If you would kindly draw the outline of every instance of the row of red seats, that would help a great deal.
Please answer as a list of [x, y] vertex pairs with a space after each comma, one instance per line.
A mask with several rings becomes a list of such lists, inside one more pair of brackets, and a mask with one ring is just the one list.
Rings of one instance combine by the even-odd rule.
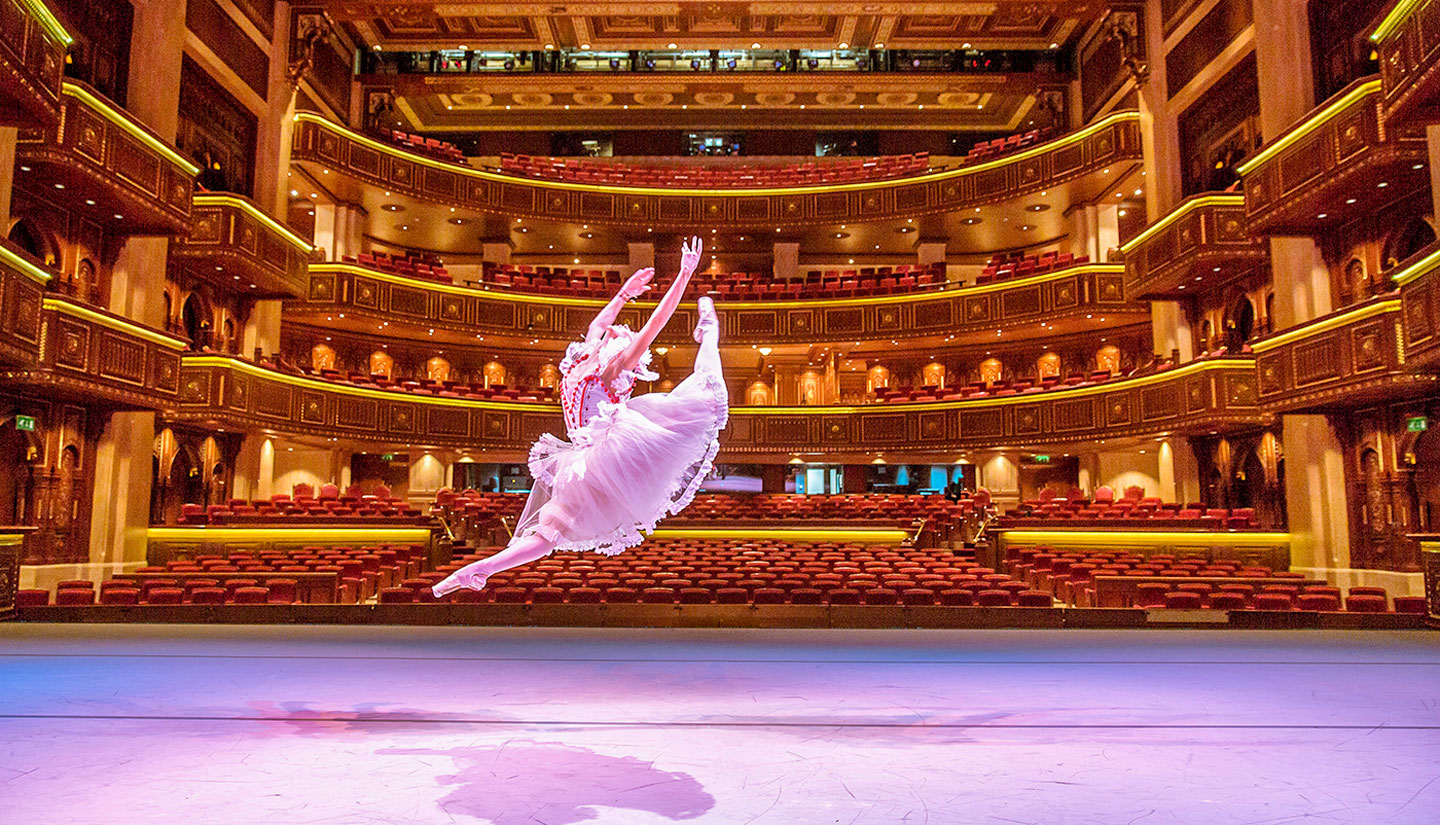
[[1052, 129], [1032, 130], [974, 144], [965, 157], [966, 163], [985, 161], [1027, 148], [1041, 142], [1049, 137]]
[[[805, 281], [776, 279], [767, 273], [755, 272], [714, 273], [700, 272], [692, 278], [691, 287], [698, 292], [710, 294], [718, 300], [758, 300], [771, 297], [782, 297], [794, 300], [809, 298], [858, 297], [928, 290], [945, 284], [943, 265], [929, 267], [882, 267], [883, 273], [858, 274], [853, 271], [810, 272]], [[497, 288], [529, 293], [582, 297], [604, 298], [612, 296], [623, 282], [616, 271], [554, 269], [516, 265], [493, 268], [488, 274], [485, 282]], [[652, 292], [658, 295], [669, 287], [669, 277], [658, 277], [652, 284]]]
[[376, 131], [381, 137], [402, 148], [439, 159], [463, 165], [466, 161], [464, 153], [453, 143], [397, 130], [380, 127]]
[[980, 285], [1052, 272], [1090, 263], [1088, 254], [1075, 255], [1068, 252], [1058, 252], [1050, 251], [1037, 256], [1026, 256], [1022, 254], [992, 258], [977, 277], [975, 284]]
[[501, 401], [509, 400], [536, 403], [555, 402], [555, 389], [548, 387], [515, 387], [497, 384], [485, 385], [482, 381], [468, 382], [456, 380], [435, 381], [427, 378], [398, 380], [384, 374], [347, 370], [330, 369], [315, 371], [301, 365], [300, 372], [336, 384], [422, 395]]
[[1097, 370], [1090, 373], [1074, 373], [1067, 377], [1051, 376], [1036, 381], [1029, 379], [1003, 379], [993, 382], [976, 381], [956, 387], [942, 387], [935, 385], [926, 385], [919, 388], [903, 386], [897, 388], [879, 387], [872, 394], [872, 400], [877, 403], [895, 403], [961, 400], [991, 397], [1002, 397], [1093, 385], [1111, 380], [1113, 374], [1108, 370]]
[[390, 255], [380, 252], [361, 253], [357, 256], [342, 255], [343, 262], [357, 265], [396, 275], [440, 283], [451, 284], [453, 280], [448, 271], [438, 259], [433, 257]]
[[342, 493], [336, 484], [322, 484], [318, 496], [309, 484], [296, 485], [291, 494], [277, 494], [268, 499], [253, 500], [233, 498], [223, 503], [205, 505], [191, 503], [183, 504], [179, 522], [188, 525], [282, 522], [289, 523], [330, 523], [352, 521], [416, 524], [427, 523], [420, 509], [393, 497], [388, 487], [380, 486], [372, 493], [367, 493], [358, 485], [352, 485]]
[[915, 154], [815, 161], [777, 165], [674, 166], [670, 167], [638, 166], [629, 163], [580, 158], [544, 157], [501, 153], [499, 170], [513, 175], [563, 181], [637, 186], [688, 187], [768, 187], [852, 182], [914, 176], [931, 172], [928, 152]]

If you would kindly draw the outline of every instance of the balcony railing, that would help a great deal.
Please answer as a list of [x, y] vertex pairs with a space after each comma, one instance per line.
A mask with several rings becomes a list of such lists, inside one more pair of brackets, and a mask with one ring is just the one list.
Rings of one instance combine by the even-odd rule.
[[621, 226], [661, 227], [691, 230], [701, 227], [772, 230], [854, 222], [870, 222], [953, 212], [1048, 189], [1091, 174], [1115, 181], [1122, 170], [1111, 166], [1139, 162], [1141, 155], [1138, 112], [1119, 112], [1077, 132], [995, 160], [928, 175], [918, 181], [894, 180], [782, 188], [698, 189], [620, 186], [520, 178], [431, 158], [361, 135], [310, 113], [296, 114], [292, 159], [358, 183], [430, 203], [503, 216]]
[[315, 248], [293, 230], [263, 212], [249, 200], [235, 195], [197, 194], [193, 200], [191, 228], [187, 235], [178, 236], [170, 247], [170, 255], [195, 276], [208, 281], [225, 290], [261, 298], [304, 297], [307, 291], [306, 268]]
[[1424, 122], [1428, 119], [1421, 113], [1429, 111], [1428, 121], [1434, 123], [1433, 113], [1440, 104], [1440, 0], [1399, 0], [1369, 38], [1378, 52], [1383, 84], [1383, 103], [1386, 122], [1393, 127], [1411, 121]]
[[1440, 365], [1440, 248], [1433, 248], [1413, 262], [1402, 266], [1392, 279], [1400, 288], [1401, 311], [1403, 319], [1405, 361], [1412, 369], [1423, 366], [1433, 371]]
[[1125, 260], [1127, 293], [1138, 298], [1178, 298], [1217, 286], [1268, 264], [1268, 243], [1249, 235], [1243, 195], [1212, 194], [1191, 197], [1122, 247]]
[[74, 39], [41, 0], [0, 0], [0, 124], [19, 127], [51, 127], [59, 120], [61, 87], [65, 52]]
[[64, 82], [60, 121], [57, 127], [22, 131], [17, 146], [16, 183], [41, 196], [50, 189], [62, 190], [64, 201], [95, 222], [104, 224], [117, 234], [182, 234], [189, 229], [194, 180], [198, 168], [125, 111], [78, 82]]
[[1412, 395], [1434, 385], [1437, 377], [1407, 370], [1401, 326], [1401, 301], [1391, 295], [1321, 317], [1254, 343], [1260, 400], [1270, 412], [1316, 411]]
[[1381, 80], [1373, 78], [1356, 81], [1267, 145], [1238, 168], [1244, 186], [1246, 215], [1250, 231], [1258, 234], [1309, 235], [1324, 233], [1362, 215], [1368, 214], [1428, 184], [1426, 143], [1421, 130], [1389, 130], [1380, 118]]
[[33, 365], [38, 358], [41, 335], [41, 307], [45, 289], [51, 278], [51, 274], [22, 253], [16, 250], [6, 241], [0, 241], [0, 363], [23, 367]]
[[[725, 341], [744, 344], [890, 339], [899, 336], [986, 334], [991, 342], [996, 329], [1009, 329], [1013, 337], [1053, 335], [1053, 325], [1069, 320], [1114, 326], [1147, 320], [1149, 309], [1125, 298], [1122, 267], [1112, 264], [1090, 264], [1025, 278], [971, 287], [859, 298], [737, 301], [716, 302]], [[431, 283], [341, 263], [311, 264], [307, 300], [287, 305], [287, 321], [345, 328], [335, 316], [386, 323], [398, 335], [409, 325], [421, 331], [431, 329], [483, 335], [557, 341], [570, 340], [584, 331], [605, 300], [519, 293]], [[686, 344], [696, 319], [694, 303], [683, 304], [659, 341], [663, 344]], [[637, 301], [621, 313], [618, 323], [640, 324], [654, 303]]]
[[[721, 445], [731, 454], [846, 453], [883, 449], [888, 455], [997, 446], [1037, 446], [1172, 432], [1205, 432], [1260, 423], [1253, 361], [1245, 357], [1202, 361], [1151, 375], [1031, 395], [899, 405], [776, 407], [734, 407]], [[338, 385], [318, 378], [282, 372], [231, 356], [185, 355], [176, 418], [245, 429], [261, 428], [374, 442], [523, 450], [544, 432], [563, 433], [564, 426], [558, 405], [431, 396], [365, 387]]]

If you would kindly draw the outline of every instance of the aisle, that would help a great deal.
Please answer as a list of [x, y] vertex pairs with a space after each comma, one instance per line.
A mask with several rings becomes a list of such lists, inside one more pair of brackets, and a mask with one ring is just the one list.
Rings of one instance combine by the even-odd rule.
[[212, 626], [8, 626], [0, 633], [0, 821], [37, 824], [183, 821], [190, 823], [626, 823], [1140, 823], [1433, 822], [1440, 797], [1440, 637], [1432, 633], [941, 631], [644, 631]]

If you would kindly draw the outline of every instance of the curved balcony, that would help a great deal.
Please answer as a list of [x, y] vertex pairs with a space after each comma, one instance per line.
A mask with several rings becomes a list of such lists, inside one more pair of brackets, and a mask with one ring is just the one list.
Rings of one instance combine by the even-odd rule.
[[41, 337], [41, 308], [45, 290], [51, 278], [51, 274], [6, 241], [0, 241], [0, 365], [25, 366], [33, 365], [38, 360]]
[[1244, 185], [1245, 211], [1251, 232], [1264, 235], [1313, 235], [1325, 233], [1358, 216], [1368, 214], [1429, 184], [1426, 141], [1421, 130], [1389, 130], [1380, 118], [1382, 81], [1373, 78], [1356, 81], [1268, 144], [1237, 168]]
[[[1148, 320], [1148, 308], [1126, 300], [1121, 266], [1110, 264], [1090, 264], [1030, 277], [964, 288], [857, 298], [724, 301], [717, 303], [724, 341], [737, 344], [771, 344], [890, 339], [899, 336], [993, 335], [997, 329], [1011, 329], [1023, 336], [1054, 335], [1049, 326], [1069, 320], [1082, 322], [1097, 313], [1104, 313], [1104, 323], [1112, 326]], [[286, 305], [286, 321], [374, 332], [377, 323], [388, 323], [395, 334], [403, 334], [407, 325], [426, 336], [426, 330], [555, 341], [570, 341], [582, 333], [606, 300], [494, 291], [433, 283], [340, 263], [311, 264], [307, 298]], [[688, 344], [696, 306], [686, 302], [658, 341], [663, 345]], [[622, 312], [618, 322], [639, 325], [655, 303], [637, 301]]]
[[39, 309], [40, 349], [32, 367], [3, 374], [5, 381], [42, 393], [53, 399], [67, 399], [119, 408], [158, 409], [173, 403], [179, 387], [180, 357], [186, 342], [104, 311], [60, 296], [44, 296]]
[[17, 144], [16, 183], [41, 194], [52, 187], [64, 191], [65, 200], [86, 216], [120, 235], [179, 235], [189, 230], [195, 176], [199, 169], [128, 113], [109, 102], [83, 84], [65, 80], [61, 101], [61, 119], [55, 128], [22, 132]]
[[[1256, 398], [1254, 362], [1246, 357], [1196, 362], [1155, 374], [1028, 395], [896, 405], [761, 407], [734, 407], [721, 444], [729, 454], [851, 453], [877, 450], [916, 454], [1000, 446], [1034, 446], [1183, 431], [1199, 432], [1262, 423]], [[270, 369], [234, 357], [196, 354], [184, 356], [180, 395], [173, 418], [242, 429], [266, 429], [371, 442], [523, 450], [543, 433], [563, 433], [559, 405], [432, 396], [345, 385]]]
[[1267, 410], [1282, 412], [1313, 411], [1406, 397], [1435, 386], [1436, 376], [1407, 371], [1401, 327], [1401, 301], [1391, 295], [1321, 317], [1254, 343], [1259, 395]]
[[1440, 248], [1434, 248], [1411, 263], [1402, 267], [1392, 278], [1400, 289], [1400, 298], [1404, 329], [1404, 348], [1405, 362], [1413, 368], [1419, 366], [1433, 370], [1440, 365], [1440, 326]]
[[175, 238], [170, 247], [170, 256], [195, 276], [221, 288], [260, 298], [303, 297], [307, 290], [306, 269], [314, 247], [288, 227], [266, 214], [248, 199], [229, 194], [198, 194], [194, 196], [190, 232]]
[[1269, 263], [1268, 243], [1248, 234], [1244, 195], [1210, 194], [1194, 196], [1183, 201], [1168, 214], [1121, 247], [1126, 269], [1126, 292], [1138, 300], [1155, 299], [1174, 300], [1223, 283]]
[[[902, 179], [789, 188], [659, 188], [526, 179], [456, 164], [397, 148], [308, 113], [296, 114], [292, 160], [310, 169], [317, 179], [329, 171], [327, 186], [337, 175], [358, 187], [378, 188], [420, 201], [503, 216], [607, 225], [695, 230], [702, 227], [741, 229], [795, 228], [941, 214], [990, 204], [1021, 195], [1057, 187], [1093, 174], [1107, 182], [1118, 178], [1104, 173], [1114, 164], [1133, 164], [1142, 159], [1138, 112], [1117, 112], [1084, 129], [1003, 158], [928, 175], [918, 181]], [[341, 192], [348, 200], [363, 201], [363, 192]]]
[[0, 125], [21, 127], [52, 126], [59, 120], [62, 77], [65, 54], [73, 38], [41, 0], [0, 0]]
[[1418, 123], [1436, 123], [1435, 111], [1440, 105], [1440, 0], [1399, 0], [1369, 38], [1378, 52], [1382, 78], [1384, 116], [1387, 124], [1398, 125], [1411, 121]]

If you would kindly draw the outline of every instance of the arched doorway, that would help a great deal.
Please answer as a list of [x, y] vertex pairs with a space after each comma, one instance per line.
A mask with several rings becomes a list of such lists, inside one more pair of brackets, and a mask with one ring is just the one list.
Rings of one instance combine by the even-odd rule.
[[54, 267], [58, 261], [58, 254], [54, 244], [50, 242], [49, 237], [32, 219], [22, 218], [14, 223], [9, 230], [8, 239], [17, 246], [47, 266]]
[[184, 333], [191, 343], [192, 349], [200, 349], [208, 345], [209, 329], [208, 310], [198, 293], [191, 293], [183, 303], [181, 313], [181, 325]]
[[[1436, 234], [1433, 227], [1423, 218], [1417, 217], [1412, 219], [1388, 238], [1384, 247], [1383, 258], [1385, 270], [1392, 269], [1402, 261], [1423, 250], [1435, 242]], [[1384, 283], [1372, 284], [1372, 295], [1384, 290]]]
[[1248, 297], [1241, 296], [1230, 309], [1226, 323], [1226, 349], [1238, 353], [1255, 332], [1255, 317], [1254, 308]]

